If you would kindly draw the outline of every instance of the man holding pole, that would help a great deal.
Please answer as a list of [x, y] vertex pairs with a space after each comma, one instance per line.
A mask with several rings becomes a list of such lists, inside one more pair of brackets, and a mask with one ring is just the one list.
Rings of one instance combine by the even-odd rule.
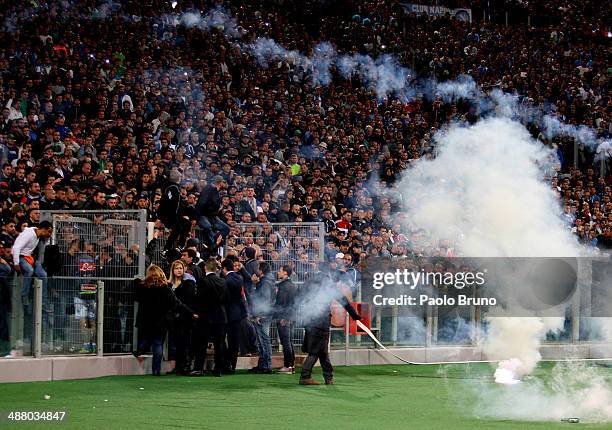
[[330, 361], [328, 348], [329, 344], [331, 317], [331, 306], [335, 300], [339, 302], [354, 320], [359, 321], [361, 317], [340, 290], [327, 272], [327, 268], [322, 262], [319, 270], [305, 286], [306, 290], [301, 299], [307, 304], [304, 314], [305, 336], [302, 351], [308, 354], [304, 362], [299, 383], [301, 385], [321, 385], [318, 381], [312, 379], [312, 369], [319, 359], [323, 372], [326, 386], [333, 384], [333, 368]]

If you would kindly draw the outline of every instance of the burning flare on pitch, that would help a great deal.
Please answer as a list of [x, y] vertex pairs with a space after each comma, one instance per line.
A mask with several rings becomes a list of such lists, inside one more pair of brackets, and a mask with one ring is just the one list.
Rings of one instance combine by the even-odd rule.
[[512, 385], [517, 384], [521, 382], [518, 371], [524, 364], [520, 360], [516, 358], [512, 358], [512, 359], [501, 361], [498, 366], [494, 374], [495, 382], [501, 384]]

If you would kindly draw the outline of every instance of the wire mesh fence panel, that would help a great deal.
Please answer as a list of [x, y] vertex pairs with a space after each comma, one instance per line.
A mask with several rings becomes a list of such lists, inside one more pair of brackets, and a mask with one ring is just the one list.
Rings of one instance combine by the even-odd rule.
[[162, 227], [153, 227], [151, 222], [148, 227], [148, 231], [150, 240], [148, 242], [146, 248], [146, 254], [147, 266], [150, 264], [154, 264], [161, 267], [165, 272], [168, 268], [167, 258], [164, 257], [163, 252], [170, 232]]
[[78, 278], [95, 276], [100, 279], [132, 279], [143, 275], [145, 266], [146, 228], [146, 215], [144, 211], [42, 211], [41, 218], [52, 222], [54, 228], [51, 244], [57, 246], [62, 257], [60, 267], [54, 277]]
[[[231, 228], [224, 250], [225, 254], [235, 253], [240, 255], [246, 247], [252, 247], [256, 249], [257, 258], [268, 263], [274, 273], [283, 265], [291, 266], [292, 272], [291, 279], [298, 287], [307, 281], [308, 277], [317, 272], [317, 266], [323, 259], [324, 239], [324, 227], [322, 223], [268, 223], [264, 224], [236, 224]], [[304, 328], [300, 317], [301, 311], [297, 309], [295, 322], [293, 326], [291, 339], [295, 346], [302, 345], [304, 337]], [[278, 350], [280, 346], [276, 321], [271, 326], [270, 334], [274, 349]]]
[[301, 284], [307, 279], [309, 275], [316, 272], [318, 263], [323, 260], [324, 240], [324, 228], [322, 223], [267, 223], [265, 224], [235, 224], [231, 229], [225, 247], [225, 253], [234, 252], [239, 254], [247, 247], [254, 247], [261, 261], [267, 261], [275, 272], [283, 265], [289, 265], [293, 271], [291, 278], [294, 283]]
[[34, 328], [34, 317], [33, 294], [23, 295], [23, 278], [13, 275], [8, 276], [0, 276], [0, 358], [14, 358], [22, 356], [29, 356], [33, 355]]
[[132, 352], [135, 316], [136, 309], [135, 304], [134, 281], [126, 280], [104, 280], [104, 308], [103, 335], [104, 353], [107, 354]]
[[[97, 330], [103, 327], [104, 353], [126, 353], [132, 350], [134, 330], [134, 303], [133, 280], [144, 276], [146, 260], [147, 238], [146, 211], [42, 211], [42, 218], [51, 221], [54, 228], [51, 245], [55, 245], [60, 256], [58, 267], [50, 273], [48, 307], [43, 302], [43, 321], [42, 354], [66, 354], [95, 353], [99, 347]], [[103, 325], [97, 320], [100, 301], [96, 288], [99, 280], [105, 283]], [[45, 324], [45, 308], [52, 314]]]
[[46, 301], [43, 298], [42, 341], [41, 350], [43, 355], [91, 354], [97, 352], [97, 321], [98, 299], [98, 281], [93, 278], [57, 279], [51, 278], [47, 281], [49, 290]]

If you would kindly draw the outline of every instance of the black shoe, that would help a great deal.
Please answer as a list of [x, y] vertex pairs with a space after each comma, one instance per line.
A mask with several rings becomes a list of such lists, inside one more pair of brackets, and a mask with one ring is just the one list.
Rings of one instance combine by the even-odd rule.
[[235, 370], [233, 369], [224, 369], [226, 370], [222, 370], [221, 373], [225, 375], [233, 375], [235, 374]]
[[199, 371], [195, 370], [189, 373], [189, 376], [197, 377], [204, 376], [204, 372], [203, 371]]
[[176, 368], [175, 368], [171, 370], [166, 372], [166, 375], [174, 375], [179, 373]]
[[220, 370], [217, 370], [213, 371], [212, 375], [216, 377], [220, 377], [222, 376], [222, 372]]
[[257, 367], [253, 367], [247, 371], [247, 373], [252, 374], [257, 374], [262, 370], [264, 370]]
[[272, 369], [259, 369], [257, 373], [260, 374], [273, 374]]

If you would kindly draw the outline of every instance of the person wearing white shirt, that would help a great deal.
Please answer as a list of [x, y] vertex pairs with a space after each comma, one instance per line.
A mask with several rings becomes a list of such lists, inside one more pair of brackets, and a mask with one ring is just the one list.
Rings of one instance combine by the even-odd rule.
[[40, 259], [36, 259], [33, 254], [38, 246], [40, 239], [46, 240], [50, 238], [53, 230], [52, 224], [47, 220], [40, 222], [39, 227], [27, 227], [16, 237], [12, 250], [13, 263], [15, 271], [23, 275], [23, 281], [22, 296], [25, 305], [29, 302], [32, 279], [34, 275], [43, 282], [43, 292], [46, 292], [47, 275], [40, 262]]

